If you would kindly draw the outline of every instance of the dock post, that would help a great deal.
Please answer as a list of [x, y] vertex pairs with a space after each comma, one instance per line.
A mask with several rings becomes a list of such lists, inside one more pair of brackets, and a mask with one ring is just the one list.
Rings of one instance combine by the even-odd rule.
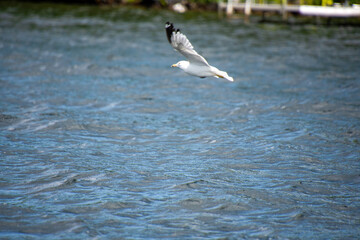
[[244, 12], [247, 17], [251, 15], [251, 1], [253, 0], [246, 0], [245, 5]]
[[232, 15], [234, 11], [233, 4], [233, 0], [228, 0], [227, 3], [226, 10], [226, 14], [228, 17]]

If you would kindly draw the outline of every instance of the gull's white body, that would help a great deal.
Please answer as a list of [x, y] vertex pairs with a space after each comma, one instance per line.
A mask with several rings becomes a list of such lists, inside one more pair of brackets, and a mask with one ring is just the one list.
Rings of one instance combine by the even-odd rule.
[[200, 65], [192, 64], [191, 65], [189, 61], [181, 61], [176, 64], [173, 64], [172, 67], [178, 67], [188, 74], [191, 75], [203, 78], [205, 77], [209, 77], [224, 78], [230, 81], [234, 80], [230, 77], [229, 77], [227, 73], [218, 69], [217, 68], [210, 65], [208, 66], [204, 66]]
[[167, 22], [165, 26], [168, 40], [172, 47], [186, 57], [190, 61], [181, 61], [177, 63], [172, 65], [172, 67], [178, 67], [188, 74], [191, 75], [201, 77], [209, 77], [224, 78], [230, 81], [234, 81], [232, 77], [230, 77], [227, 73], [216, 68], [208, 64], [206, 60], [194, 50], [192, 45], [185, 35], [181, 33], [179, 29], [175, 30], [172, 23]]

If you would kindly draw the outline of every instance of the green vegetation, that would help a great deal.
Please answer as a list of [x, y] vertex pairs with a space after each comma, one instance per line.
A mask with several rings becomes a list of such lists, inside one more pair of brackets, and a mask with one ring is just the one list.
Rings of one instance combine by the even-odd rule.
[[[151, 6], [155, 5], [165, 7], [174, 4], [178, 2], [185, 4], [185, 5], [198, 6], [214, 5], [221, 1], [226, 2], [229, 0], [58, 0], [60, 1], [52, 0], [44, 0], [45, 3], [46, 1], [53, 2], [69, 3], [92, 4], [105, 5], [122, 4], [126, 4]], [[331, 6], [335, 4], [346, 6], [350, 6], [354, 4], [360, 4], [360, 0], [287, 0], [288, 4], [313, 5]], [[251, 0], [257, 3], [266, 4], [281, 4], [284, 0]], [[233, 0], [240, 2], [244, 2], [247, 0]], [[39, 2], [37, 1], [31, 1], [31, 0], [27, 2]]]

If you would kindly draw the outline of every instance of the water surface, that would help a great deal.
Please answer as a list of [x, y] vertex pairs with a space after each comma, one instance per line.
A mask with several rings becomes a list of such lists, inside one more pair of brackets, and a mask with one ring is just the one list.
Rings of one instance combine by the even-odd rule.
[[[307, 25], [244, 24], [239, 20], [218, 19], [215, 14], [191, 13], [180, 15], [165, 11], [136, 8], [38, 4], [17, 4], [1, 3], [0, 14], [0, 222], [0, 237], [6, 239], [111, 239], [208, 238], [253, 239], [257, 238], [292, 239], [356, 239], [360, 237], [360, 39], [360, 29], [355, 27], [330, 27]], [[190, 76], [169, 66], [184, 58], [171, 48], [166, 39], [163, 24], [172, 20], [189, 38], [195, 47], [209, 62], [235, 78], [235, 83], [213, 78], [202, 79]]]

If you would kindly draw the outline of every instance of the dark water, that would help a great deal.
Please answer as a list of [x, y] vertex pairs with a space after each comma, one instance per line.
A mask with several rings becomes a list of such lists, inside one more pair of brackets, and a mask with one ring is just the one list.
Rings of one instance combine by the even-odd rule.
[[[0, 239], [160, 239], [219, 238], [242, 239], [359, 239], [360, 232], [360, 28], [306, 25], [242, 24], [241, 20], [218, 19], [215, 14], [193, 13], [178, 15], [166, 11], [131, 8], [114, 8], [68, 5], [2, 4], [0, 16]], [[215, 78], [202, 79], [189, 76], [169, 66], [184, 58], [172, 50], [165, 37], [164, 23], [169, 20], [175, 22], [210, 63], [226, 71], [237, 80], [233, 83]]]

